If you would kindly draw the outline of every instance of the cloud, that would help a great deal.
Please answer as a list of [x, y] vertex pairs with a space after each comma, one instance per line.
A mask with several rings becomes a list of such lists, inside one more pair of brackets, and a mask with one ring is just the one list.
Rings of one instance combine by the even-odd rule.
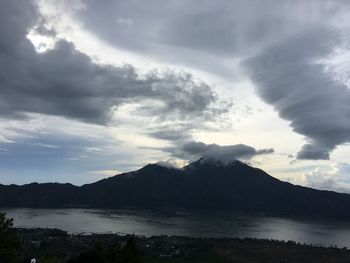
[[155, 138], [163, 140], [168, 140], [174, 142], [178, 141], [182, 141], [187, 140], [191, 138], [190, 134], [188, 132], [188, 127], [183, 127], [179, 126], [181, 127], [177, 127], [174, 129], [163, 127], [147, 133], [149, 135]]
[[[152, 114], [162, 119], [188, 119], [192, 116], [207, 116], [216, 100], [216, 96], [210, 86], [193, 78], [191, 74], [168, 71], [164, 72], [153, 71], [146, 74], [140, 74], [132, 65], [116, 66], [96, 64], [86, 55], [78, 51], [73, 44], [61, 39], [57, 41], [54, 47], [41, 53], [37, 53], [32, 43], [26, 37], [28, 31], [35, 26], [40, 19], [34, 6], [20, 1], [1, 2], [1, 21], [0, 33], [4, 36], [0, 40], [0, 115], [4, 118], [27, 118], [29, 113], [37, 113], [64, 117], [90, 123], [107, 125], [120, 106], [130, 103], [138, 103], [143, 110], [140, 114]], [[145, 104], [152, 105], [147, 108], [141, 106]], [[14, 24], [12, 17], [18, 17]]]
[[33, 130], [28, 129], [16, 130], [21, 136], [10, 136], [15, 142], [6, 144], [0, 146], [0, 179], [2, 183], [14, 183], [47, 182], [53, 181], [64, 182], [70, 182], [76, 184], [92, 182], [100, 179], [101, 175], [108, 175], [101, 172], [99, 177], [87, 171], [115, 170], [117, 168], [127, 172], [135, 167], [129, 163], [135, 162], [135, 155], [130, 151], [119, 141], [115, 139], [107, 131], [101, 134], [98, 134], [97, 128], [92, 125], [86, 124], [78, 124], [83, 132], [79, 134], [74, 134], [71, 127], [67, 125], [68, 121], [64, 119], [60, 122], [57, 120], [49, 123], [64, 126], [58, 127], [51, 126], [51, 128], [39, 127]]
[[280, 117], [289, 121], [294, 131], [305, 136], [308, 140], [297, 155], [297, 159], [329, 159], [329, 153], [334, 150], [337, 146], [350, 141], [350, 109], [349, 105], [350, 97], [350, 90], [342, 83], [334, 79], [326, 70], [325, 65], [318, 62], [323, 58], [331, 55], [335, 47], [339, 44], [340, 38], [338, 32], [328, 27], [318, 27], [308, 31], [302, 32], [262, 51], [257, 55], [250, 58], [244, 62], [252, 79], [255, 83], [257, 94], [266, 102], [274, 106]]
[[119, 25], [128, 26], [132, 26], [134, 22], [132, 19], [124, 18], [119, 18], [118, 17], [117, 22]]
[[167, 159], [169, 160], [162, 161], [158, 161], [156, 164], [163, 167], [167, 168], [180, 169], [186, 166], [186, 162], [177, 159], [171, 158]]
[[318, 167], [308, 173], [304, 173], [305, 182], [304, 182], [307, 186], [318, 189], [350, 193], [350, 181], [348, 175], [350, 172], [350, 165], [346, 163], [336, 163], [328, 167]]
[[[146, 149], [158, 150], [159, 155], [166, 153], [189, 160], [205, 155], [248, 159], [258, 154], [269, 153], [269, 149], [261, 150], [245, 145], [220, 146], [215, 144], [206, 144], [194, 141], [196, 132], [207, 132], [211, 129], [223, 130], [221, 126], [228, 121], [221, 119], [222, 114], [231, 113], [232, 104], [219, 104], [215, 88], [225, 95], [235, 92], [243, 104], [252, 99], [247, 82], [252, 80], [261, 99], [273, 106], [282, 118], [288, 121], [295, 132], [305, 136], [307, 141], [298, 154], [298, 159], [329, 159], [331, 153], [336, 147], [349, 141], [349, 88], [335, 80], [335, 76], [324, 63], [341, 44], [347, 50], [349, 2], [345, 1], [259, 0], [223, 0], [219, 3], [209, 0], [179, 0], [170, 4], [160, 0], [150, 0], [145, 4], [135, 1], [105, 0], [65, 1], [58, 3], [54, 0], [21, 1], [14, 0], [0, 2], [0, 74], [0, 118], [7, 118], [1, 126], [6, 126], [11, 121], [25, 119], [28, 123], [34, 116], [40, 116], [52, 129], [57, 127], [56, 119], [71, 120], [86, 130], [81, 136], [85, 137], [106, 125], [122, 127], [110, 141], [115, 142], [117, 136], [128, 135], [128, 151], [122, 151], [120, 145], [107, 153], [119, 160], [123, 154], [128, 161], [139, 164], [143, 161], [128, 160], [138, 154], [144, 158]], [[103, 65], [82, 52], [78, 49], [101, 55], [101, 59], [112, 50], [121, 55], [117, 60], [129, 59], [128, 53], [140, 59], [141, 65], [156, 62], [173, 66], [186, 67], [220, 85], [216, 87], [207, 84], [186, 73], [167, 71], [140, 72], [134, 65]], [[53, 155], [67, 149], [70, 142], [57, 142], [54, 137], [43, 141], [20, 137], [29, 143], [10, 144], [18, 140], [5, 133], [0, 135], [1, 154], [9, 156], [14, 152], [12, 164], [17, 162], [23, 148], [28, 147], [27, 155], [30, 150], [48, 152]], [[96, 155], [106, 153], [107, 146], [103, 143], [103, 151], [97, 151], [101, 141], [95, 144], [84, 142], [74, 146], [72, 159], [92, 155], [92, 159], [84, 158], [89, 165]], [[107, 166], [91, 167], [90, 171], [111, 170], [116, 168], [109, 162]], [[38, 10], [32, 2], [39, 3], [40, 7], [53, 9], [44, 17], [43, 9]], [[248, 125], [256, 128], [260, 120], [252, 118]], [[235, 114], [244, 117], [239, 105], [235, 105]], [[144, 144], [142, 155], [137, 150], [135, 144]], [[91, 50], [101, 46], [107, 48], [105, 52]], [[84, 43], [93, 49], [84, 49], [84, 45], [79, 46], [79, 40]], [[273, 124], [265, 123], [269, 130], [275, 128]], [[344, 75], [340, 81], [348, 81], [348, 74]], [[62, 124], [61, 129], [72, 129]], [[109, 61], [115, 59], [113, 51]], [[246, 116], [252, 110], [246, 108]], [[245, 81], [236, 83], [237, 78]], [[212, 126], [207, 125], [208, 120], [212, 122]], [[70, 34], [79, 36], [69, 38]]]
[[274, 153], [274, 149], [262, 149], [258, 150], [253, 147], [246, 145], [242, 144], [222, 146], [215, 144], [207, 144], [200, 142], [192, 141], [181, 146], [177, 148], [169, 148], [168, 151], [172, 151], [172, 155], [179, 158], [192, 161], [202, 157], [204, 157], [222, 161], [223, 162], [228, 162], [237, 159], [248, 160], [252, 158], [257, 155]]
[[[248, 2], [243, 0], [223, 0], [219, 3], [209, 0], [179, 0], [175, 3], [169, 4], [160, 0], [152, 0], [143, 5], [136, 1], [102, 0], [97, 2], [93, 0], [86, 0], [84, 8], [73, 10], [67, 5], [64, 10], [56, 12], [70, 13], [91, 33], [115, 47], [150, 57], [156, 57], [157, 61], [182, 65], [190, 65], [205, 71], [232, 79], [240, 75], [236, 67], [237, 61], [243, 57], [249, 56], [303, 29], [310, 24], [318, 24], [332, 19], [339, 9], [343, 9], [343, 3], [339, 1], [327, 1], [310, 0], [306, 2], [301, 0], [285, 0], [281, 1], [269, 0], [252, 0]], [[132, 21], [132, 26], [119, 25], [115, 26], [116, 17]], [[55, 1], [44, 1], [52, 8], [57, 5]]]
[[117, 175], [123, 173], [117, 170], [98, 170], [96, 171], [89, 171], [90, 174], [99, 175], [106, 177], [106, 176], [108, 177]]
[[[348, 41], [349, 5], [347, 1], [294, 1], [254, 0], [248, 3], [242, 0], [214, 2], [207, 0], [202, 1], [194, 0], [189, 1], [181, 0], [171, 5], [158, 0], [149, 1], [146, 6], [132, 1], [124, 2], [120, 0], [100, 2], [86, 0], [84, 9], [78, 9], [73, 13], [88, 30], [115, 47], [151, 57], [171, 63], [187, 65], [231, 79], [243, 73], [242, 69], [247, 69], [248, 75], [255, 84], [257, 93], [264, 101], [272, 105], [278, 112], [281, 118], [288, 120], [294, 131], [305, 136], [307, 141], [297, 155], [297, 159], [330, 159], [329, 155], [337, 146], [349, 141], [349, 91], [344, 84], [334, 80], [335, 76], [327, 72], [327, 66], [318, 61], [332, 55], [335, 49], [342, 45], [341, 41]], [[115, 17], [126, 17], [133, 21], [133, 26], [116, 29], [110, 25], [115, 24]], [[343, 46], [348, 49], [348, 44]]]

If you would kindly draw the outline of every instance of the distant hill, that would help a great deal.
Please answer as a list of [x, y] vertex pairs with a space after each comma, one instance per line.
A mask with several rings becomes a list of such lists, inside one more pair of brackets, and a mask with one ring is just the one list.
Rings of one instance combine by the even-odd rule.
[[233, 161], [227, 165], [210, 159], [203, 158], [190, 164], [182, 169], [170, 168], [155, 164], [150, 164], [136, 171], [122, 174], [79, 187], [68, 184], [60, 184], [54, 183], [42, 184], [34, 183], [22, 186], [12, 185], [0, 185], [0, 207], [39, 207], [43, 208], [74, 207], [116, 208], [134, 207], [151, 209], [161, 207], [174, 208], [235, 210], [234, 211], [259, 213], [278, 214], [298, 216], [317, 216], [350, 219], [350, 195], [327, 191], [317, 190], [280, 181], [261, 170], [250, 166], [239, 161]]

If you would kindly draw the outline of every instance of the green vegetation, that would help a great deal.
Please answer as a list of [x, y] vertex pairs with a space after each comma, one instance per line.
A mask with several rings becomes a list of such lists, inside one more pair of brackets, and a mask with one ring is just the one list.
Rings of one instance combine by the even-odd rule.
[[126, 244], [123, 247], [118, 241], [112, 242], [112, 245], [104, 247], [101, 243], [97, 243], [94, 247], [74, 258], [70, 259], [67, 263], [135, 263], [139, 262], [138, 257], [138, 253], [135, 241], [135, 239], [132, 235], [128, 240]]
[[[152, 237], [132, 236], [124, 236], [112, 234], [70, 235], [63, 231], [46, 229], [18, 229], [17, 233], [22, 239], [27, 250], [26, 254], [37, 258], [39, 263], [78, 263], [82, 262], [93, 263], [207, 263], [211, 262], [220, 263], [279, 263], [283, 262], [294, 263], [346, 263], [350, 262], [350, 252], [347, 248], [325, 247], [314, 245], [301, 244], [291, 241], [283, 241], [248, 238], [243, 239], [237, 238], [201, 238], [157, 236]], [[37, 241], [41, 241], [39, 246]]]
[[7, 216], [3, 213], [0, 213], [0, 262], [6, 262], [10, 263], [15, 262], [19, 262], [20, 260], [17, 254], [17, 250], [19, 249], [20, 245], [13, 230], [13, 220], [5, 217]]

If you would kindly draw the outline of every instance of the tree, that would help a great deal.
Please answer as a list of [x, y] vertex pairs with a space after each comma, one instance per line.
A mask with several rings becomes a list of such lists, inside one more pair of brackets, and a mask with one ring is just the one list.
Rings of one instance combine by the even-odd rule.
[[99, 243], [98, 243], [93, 247], [86, 251], [78, 255], [78, 257], [72, 258], [66, 263], [135, 263], [139, 262], [138, 259], [138, 254], [136, 242], [135, 237], [131, 236], [128, 240], [125, 246], [121, 246], [121, 244], [117, 241], [113, 242], [110, 246], [106, 247]]
[[138, 260], [138, 253], [136, 244], [136, 240], [134, 236], [130, 236], [127, 242], [121, 251], [121, 262], [126, 263], [136, 263]]
[[7, 218], [5, 213], [0, 213], [0, 262], [13, 263], [19, 262], [19, 259], [17, 255], [17, 252], [20, 246], [20, 244], [13, 230], [13, 219]]

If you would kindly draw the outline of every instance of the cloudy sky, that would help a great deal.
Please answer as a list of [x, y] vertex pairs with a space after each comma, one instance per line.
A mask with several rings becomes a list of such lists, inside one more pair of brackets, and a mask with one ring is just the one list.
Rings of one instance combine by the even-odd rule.
[[349, 1], [247, 0], [184, 0], [170, 1], [154, 0], [145, 1], [135, 0], [13, 0], [0, 2], [0, 184], [21, 184], [33, 182], [68, 182], [79, 185], [119, 173], [136, 169], [148, 163], [162, 161], [181, 166], [202, 156], [215, 157], [223, 160], [240, 159], [265, 170], [279, 179], [317, 188], [350, 192], [350, 5]]

